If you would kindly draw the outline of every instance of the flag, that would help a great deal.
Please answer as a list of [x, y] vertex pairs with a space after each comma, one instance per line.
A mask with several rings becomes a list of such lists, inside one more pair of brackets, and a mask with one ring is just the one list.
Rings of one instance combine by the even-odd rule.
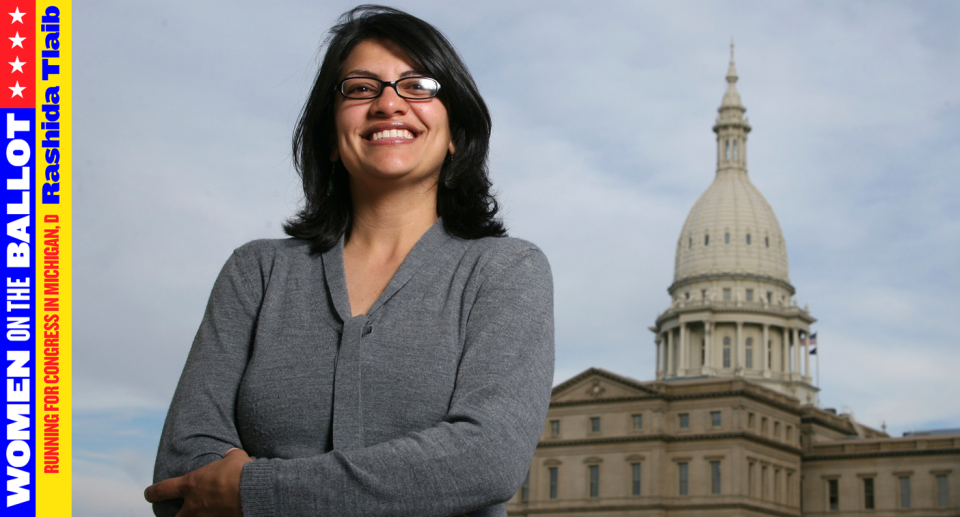
[[812, 333], [809, 337], [809, 350], [810, 355], [817, 355], [817, 333]]

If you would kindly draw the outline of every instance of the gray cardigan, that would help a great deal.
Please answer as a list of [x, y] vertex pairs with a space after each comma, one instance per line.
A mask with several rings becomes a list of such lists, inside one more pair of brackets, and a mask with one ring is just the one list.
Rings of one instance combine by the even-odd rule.
[[[168, 412], [159, 447], [154, 482], [183, 474], [219, 459], [232, 447], [242, 447], [254, 460], [243, 467], [240, 491], [244, 517], [351, 516], [448, 516], [471, 512], [476, 516], [505, 516], [505, 504], [524, 480], [540, 434], [549, 401], [554, 361], [554, 339], [551, 272], [544, 254], [531, 243], [511, 238], [459, 239], [446, 234], [440, 220], [418, 242], [367, 314], [352, 318], [345, 282], [341, 243], [319, 256], [311, 256], [306, 242], [294, 239], [253, 241], [235, 251], [219, 275]], [[156, 516], [173, 516], [183, 500], [154, 504]]]

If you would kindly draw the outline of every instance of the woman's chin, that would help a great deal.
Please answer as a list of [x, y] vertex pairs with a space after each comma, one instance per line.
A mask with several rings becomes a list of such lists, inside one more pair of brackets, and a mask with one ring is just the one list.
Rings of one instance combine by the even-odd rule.
[[366, 178], [370, 181], [381, 183], [397, 183], [420, 182], [439, 175], [439, 166], [432, 171], [420, 167], [416, 167], [403, 163], [392, 163], [390, 164], [380, 164], [376, 166], [364, 168], [359, 174], [354, 174], [354, 176], [361, 176]]

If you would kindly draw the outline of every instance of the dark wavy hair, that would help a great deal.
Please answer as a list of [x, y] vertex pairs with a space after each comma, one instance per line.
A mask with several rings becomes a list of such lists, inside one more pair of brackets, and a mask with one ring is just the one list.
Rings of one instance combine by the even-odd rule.
[[388, 7], [362, 4], [342, 15], [325, 40], [326, 52], [309, 97], [301, 113], [293, 137], [294, 164], [302, 180], [305, 201], [297, 213], [282, 226], [289, 236], [311, 241], [311, 253], [321, 253], [333, 247], [345, 233], [349, 235], [353, 220], [348, 174], [341, 161], [331, 162], [330, 157], [336, 144], [334, 112], [336, 88], [344, 61], [359, 42], [369, 39], [388, 40], [402, 48], [425, 73], [439, 81], [441, 88], [437, 96], [447, 109], [450, 129], [456, 152], [447, 156], [442, 165], [438, 185], [437, 212], [449, 234], [466, 239], [506, 235], [506, 229], [497, 214], [499, 206], [491, 190], [487, 164], [492, 123], [488, 110], [469, 71], [449, 41], [433, 26], [407, 13]]

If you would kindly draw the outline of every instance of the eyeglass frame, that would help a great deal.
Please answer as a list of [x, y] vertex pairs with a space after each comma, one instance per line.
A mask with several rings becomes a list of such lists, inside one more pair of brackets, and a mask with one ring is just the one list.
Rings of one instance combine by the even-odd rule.
[[[352, 76], [344, 79], [335, 85], [335, 90], [341, 94], [344, 98], [354, 100], [372, 100], [380, 97], [387, 87], [392, 87], [400, 98], [411, 100], [428, 100], [434, 98], [438, 95], [441, 85], [439, 81], [434, 78], [426, 76], [414, 76], [404, 77], [390, 82], [367, 76]], [[412, 79], [428, 79], [436, 83], [437, 87], [434, 94], [428, 97], [408, 97], [401, 94], [397, 86], [399, 82], [405, 81]], [[348, 81], [353, 79], [369, 79], [380, 83], [381, 87], [377, 95], [370, 97], [349, 97], [343, 90], [343, 85]]]

